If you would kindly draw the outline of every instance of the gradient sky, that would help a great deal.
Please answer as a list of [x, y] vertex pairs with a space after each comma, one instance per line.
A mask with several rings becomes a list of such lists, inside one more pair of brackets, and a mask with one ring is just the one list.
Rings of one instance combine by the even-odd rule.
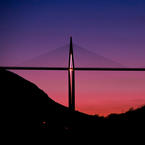
[[[73, 36], [74, 42], [87, 49], [129, 67], [145, 67], [145, 0], [0, 0], [0, 65], [15, 65], [20, 64], [37, 56], [65, 45], [69, 42], [69, 36]], [[130, 73], [126, 72], [109, 73], [101, 72], [92, 72], [91, 74], [87, 72], [76, 72], [76, 91], [77, 109], [90, 114], [96, 114], [105, 115], [112, 112], [123, 112], [131, 107], [135, 107], [145, 103], [145, 72], [134, 72]], [[51, 98], [67, 106], [67, 72], [62, 72], [58, 73], [54, 72], [36, 72], [18, 71], [19, 74], [37, 84], [41, 88], [46, 91]], [[55, 57], [56, 61], [59, 61], [60, 57]], [[96, 63], [94, 60], [94, 66]], [[48, 64], [46, 61], [46, 67]]]

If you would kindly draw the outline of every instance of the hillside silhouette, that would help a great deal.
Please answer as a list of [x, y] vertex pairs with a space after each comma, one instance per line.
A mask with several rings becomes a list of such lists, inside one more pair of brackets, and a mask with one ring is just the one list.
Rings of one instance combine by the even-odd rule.
[[36, 130], [40, 132], [46, 137], [50, 139], [53, 137], [57, 138], [61, 136], [61, 139], [66, 141], [66, 139], [73, 139], [73, 141], [80, 140], [85, 143], [95, 142], [101, 141], [103, 142], [102, 138], [107, 138], [111, 139], [111, 137], [121, 139], [123, 139], [135, 136], [144, 132], [145, 126], [145, 106], [142, 107], [135, 110], [132, 109], [125, 113], [119, 114], [111, 114], [104, 118], [97, 115], [93, 116], [94, 115], [89, 115], [76, 111], [71, 111], [66, 107], [62, 105], [57, 103], [47, 96], [47, 94], [40, 89], [34, 84], [11, 72], [6, 70], [0, 70], [0, 76], [1, 98], [0, 96], [1, 102], [1, 108], [2, 106], [1, 113], [1, 131], [8, 136], [7, 131], [11, 134], [19, 135], [23, 132], [27, 131], [27, 132]]

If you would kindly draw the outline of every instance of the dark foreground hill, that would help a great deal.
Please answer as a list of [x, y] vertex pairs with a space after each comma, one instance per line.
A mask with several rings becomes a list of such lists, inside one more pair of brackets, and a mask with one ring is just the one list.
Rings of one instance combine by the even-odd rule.
[[[129, 137], [133, 139], [134, 136], [140, 135], [140, 136], [144, 134], [145, 124], [145, 106], [142, 107], [135, 110], [131, 110], [125, 113], [121, 114], [112, 114], [105, 118], [103, 117], [93, 116], [82, 113], [75, 111], [71, 111], [67, 108], [55, 102], [51, 99], [40, 89], [35, 85], [19, 76], [11, 72], [4, 70], [0, 70], [0, 85], [1, 93], [0, 91], [1, 113], [1, 130], [2, 134], [7, 136], [8, 138], [13, 135], [22, 137], [26, 139], [26, 135], [31, 132], [32, 134], [36, 134], [40, 136], [45, 136], [45, 139], [49, 140], [53, 138], [57, 140], [58, 136], [62, 140], [71, 140], [71, 143], [75, 142], [79, 140], [83, 143], [99, 142], [100, 141], [102, 142], [108, 140], [116, 138], [122, 140]], [[25, 137], [21, 134], [26, 132]]]

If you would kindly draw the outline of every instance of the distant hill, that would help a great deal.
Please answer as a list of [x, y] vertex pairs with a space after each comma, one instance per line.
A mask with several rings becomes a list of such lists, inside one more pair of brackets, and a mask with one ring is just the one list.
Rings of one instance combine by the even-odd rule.
[[[0, 70], [0, 85], [1, 93], [0, 91], [1, 113], [1, 131], [5, 132], [9, 132], [18, 134], [25, 131], [32, 131], [36, 130], [40, 132], [44, 135], [44, 133], [50, 137], [50, 135], [54, 137], [60, 136], [64, 139], [73, 139], [72, 138], [81, 140], [85, 142], [90, 141], [100, 140], [102, 136], [105, 137], [114, 136], [124, 138], [125, 136], [132, 135], [138, 132], [144, 131], [145, 125], [144, 126], [145, 120], [145, 106], [142, 107], [135, 110], [129, 110], [128, 112], [121, 114], [112, 114], [105, 118], [104, 117], [94, 116], [89, 115], [79, 112], [75, 111], [71, 111], [66, 107], [57, 103], [51, 99], [40, 89], [34, 84], [11, 72], [4, 70]], [[123, 132], [123, 134], [120, 133]]]

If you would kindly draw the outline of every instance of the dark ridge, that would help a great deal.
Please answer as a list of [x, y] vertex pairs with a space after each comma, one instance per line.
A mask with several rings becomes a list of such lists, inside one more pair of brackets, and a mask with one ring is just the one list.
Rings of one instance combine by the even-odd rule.
[[[7, 71], [3, 69], [0, 69], [0, 83], [1, 93], [0, 97], [1, 107], [1, 132], [3, 136], [7, 136], [8, 139], [13, 135], [23, 139], [27, 140], [27, 136], [31, 133], [39, 137], [34, 139], [36, 140], [40, 139], [40, 135], [44, 140], [49, 141], [55, 138], [53, 141], [58, 141], [57, 138], [61, 138], [60, 142], [63, 141], [68, 143], [67, 140], [73, 140], [68, 144], [73, 144], [77, 141], [81, 141], [81, 143], [85, 143], [92, 144], [95, 142], [105, 142], [107, 138], [112, 140], [113, 141], [112, 137], [120, 140], [124, 140], [127, 138], [139, 135], [141, 136], [145, 128], [145, 106], [142, 107], [135, 110], [129, 110], [128, 112], [121, 114], [112, 114], [105, 118], [104, 117], [94, 116], [89, 115], [76, 111], [71, 111], [66, 107], [57, 103], [47, 96], [47, 94], [45, 93], [34, 84], [11, 72]], [[26, 132], [25, 137], [21, 134]], [[102, 138], [106, 138], [104, 141]]]

